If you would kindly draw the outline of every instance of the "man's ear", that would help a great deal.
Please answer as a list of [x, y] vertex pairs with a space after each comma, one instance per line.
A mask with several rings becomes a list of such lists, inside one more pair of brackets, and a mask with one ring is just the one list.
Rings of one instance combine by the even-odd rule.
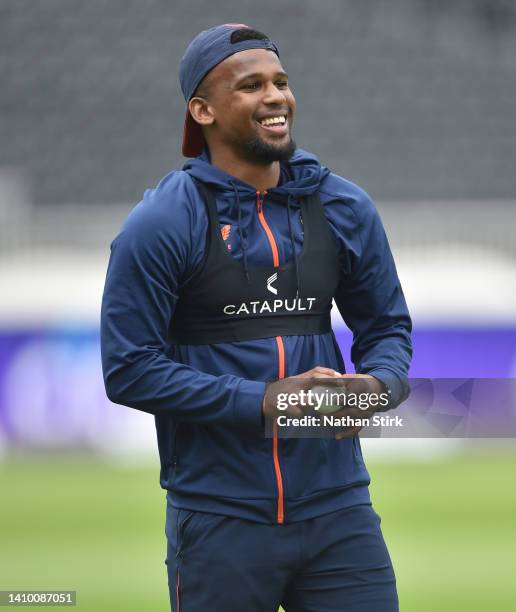
[[211, 107], [206, 99], [201, 97], [194, 97], [189, 101], [188, 106], [190, 113], [196, 122], [203, 126], [213, 125], [214, 121], [214, 116]]

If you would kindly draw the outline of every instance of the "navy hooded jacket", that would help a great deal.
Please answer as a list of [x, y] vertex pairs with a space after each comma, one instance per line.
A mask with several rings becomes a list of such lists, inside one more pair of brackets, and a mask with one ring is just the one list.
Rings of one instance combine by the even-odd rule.
[[[282, 352], [274, 338], [203, 345], [172, 345], [167, 341], [172, 316], [180, 291], [202, 261], [208, 228], [207, 210], [191, 177], [197, 178], [215, 192], [219, 223], [226, 228], [228, 250], [239, 261], [242, 257], [242, 236], [249, 265], [272, 265], [271, 244], [258, 217], [257, 198], [263, 202], [263, 213], [274, 238], [281, 265], [301, 251], [303, 241], [298, 198], [318, 191], [331, 232], [339, 248], [342, 280], [334, 302], [353, 335], [352, 359], [357, 373], [368, 373], [389, 384], [393, 405], [404, 399], [411, 352], [411, 322], [382, 223], [368, 195], [361, 188], [329, 171], [312, 155], [298, 148], [289, 162], [282, 165], [279, 185], [261, 194], [251, 186], [211, 165], [206, 154], [188, 161], [183, 170], [170, 172], [133, 210], [113, 242], [103, 298], [101, 324], [102, 361], [107, 395], [111, 400], [155, 415], [161, 466], [161, 485], [169, 491], [173, 505], [181, 508], [230, 515], [266, 523], [302, 520], [360, 503], [369, 503], [368, 478], [358, 439], [268, 439], [264, 435], [261, 411], [266, 381], [278, 378], [279, 359], [287, 377], [320, 365], [344, 372], [344, 364], [333, 333], [282, 337]], [[285, 199], [290, 194], [292, 241]], [[237, 197], [241, 216], [237, 222]]]

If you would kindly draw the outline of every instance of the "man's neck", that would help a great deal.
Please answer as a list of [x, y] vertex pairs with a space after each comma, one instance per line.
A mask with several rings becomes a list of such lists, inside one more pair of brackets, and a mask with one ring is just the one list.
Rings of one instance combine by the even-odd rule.
[[277, 186], [280, 175], [280, 165], [278, 161], [265, 165], [256, 164], [244, 159], [239, 159], [221, 153], [211, 152], [210, 160], [213, 165], [221, 169], [227, 173], [254, 187], [258, 191], [263, 191]]

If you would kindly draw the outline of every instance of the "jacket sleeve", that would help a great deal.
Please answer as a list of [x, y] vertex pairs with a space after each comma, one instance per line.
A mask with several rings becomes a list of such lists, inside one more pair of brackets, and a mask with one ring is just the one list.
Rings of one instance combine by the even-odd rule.
[[192, 232], [198, 231], [200, 224], [191, 208], [171, 206], [170, 199], [157, 192], [147, 192], [145, 198], [130, 214], [121, 232], [113, 241], [102, 302], [101, 319], [101, 348], [104, 379], [107, 395], [111, 401], [157, 415], [170, 415], [179, 420], [199, 423], [262, 428], [261, 408], [266, 384], [229, 375], [213, 376], [174, 361], [169, 355], [167, 333], [178, 296], [178, 289], [181, 279], [187, 274], [192, 254]]
[[411, 335], [411, 320], [386, 235], [381, 221], [375, 207], [366, 193], [355, 186], [354, 195], [335, 209], [333, 224], [340, 244], [342, 256], [342, 271], [340, 284], [335, 301], [343, 319], [353, 334], [351, 357], [357, 372], [373, 375], [386, 385], [392, 396], [388, 408], [393, 408], [408, 396], [409, 390], [407, 377], [412, 354]]

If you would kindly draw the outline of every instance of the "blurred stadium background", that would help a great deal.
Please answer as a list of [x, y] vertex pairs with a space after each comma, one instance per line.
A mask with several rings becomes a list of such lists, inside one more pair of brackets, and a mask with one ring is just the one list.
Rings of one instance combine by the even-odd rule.
[[[100, 367], [98, 328], [100, 301], [111, 239], [144, 190], [183, 162], [179, 152], [185, 105], [177, 81], [179, 59], [190, 39], [201, 29], [223, 22], [247, 22], [277, 40], [298, 101], [295, 135], [298, 145], [317, 154], [327, 166], [364, 187], [372, 195], [384, 220], [414, 321], [414, 377], [516, 377], [516, 3], [510, 0], [403, 0], [238, 2], [132, 1], [0, 0], [0, 491], [0, 589], [76, 589], [81, 610], [165, 610], [167, 605], [163, 494], [158, 485], [158, 466], [152, 417], [112, 404], [105, 398]], [[494, 609], [500, 612], [516, 610], [515, 446], [507, 441], [407, 440], [364, 440], [363, 447], [373, 477], [372, 492], [397, 569], [402, 612]], [[350, 337], [336, 318], [339, 339], [347, 355]]]

